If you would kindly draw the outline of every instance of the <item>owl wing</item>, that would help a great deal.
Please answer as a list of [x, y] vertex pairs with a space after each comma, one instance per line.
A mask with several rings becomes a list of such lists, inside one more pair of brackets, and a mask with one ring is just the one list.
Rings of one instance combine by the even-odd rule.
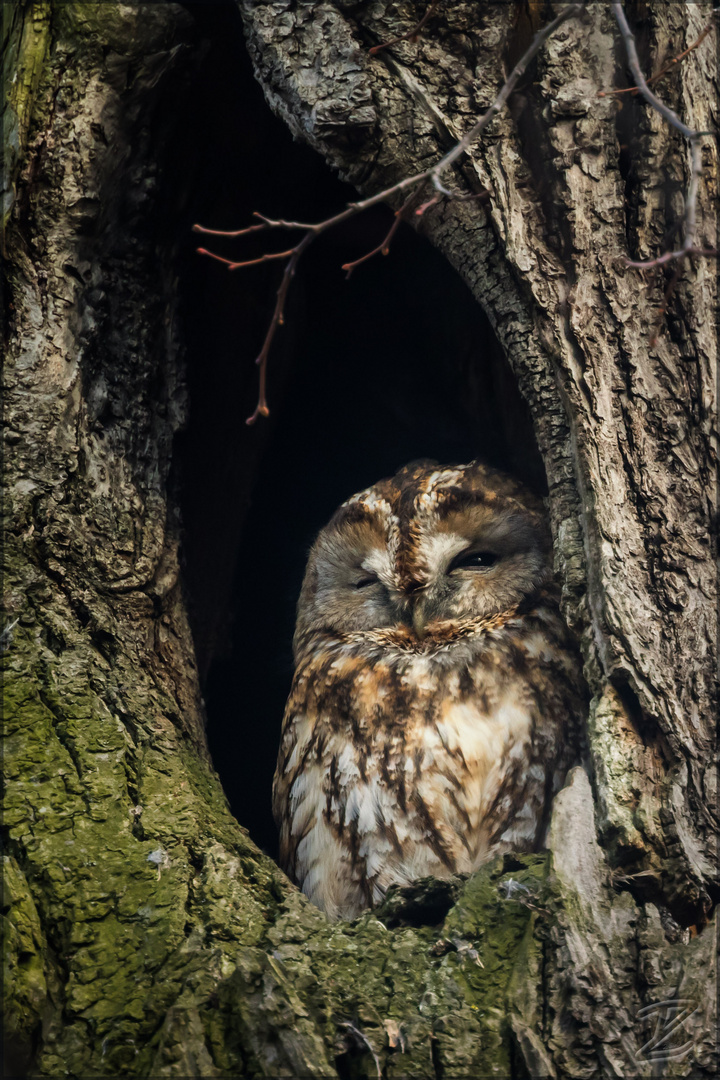
[[280, 864], [307, 896], [331, 918], [351, 918], [375, 902], [362, 849], [362, 807], [358, 807], [356, 798], [359, 769], [346, 735], [333, 730], [332, 718], [299, 706], [291, 696], [284, 723], [284, 731], [273, 787], [273, 810], [280, 832]]

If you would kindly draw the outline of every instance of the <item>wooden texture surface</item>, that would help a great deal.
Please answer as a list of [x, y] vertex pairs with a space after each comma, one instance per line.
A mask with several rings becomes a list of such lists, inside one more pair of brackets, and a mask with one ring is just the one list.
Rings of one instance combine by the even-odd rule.
[[[3, 4], [10, 107], [5, 400], [5, 620], [18, 620], [4, 654], [5, 1010], [7, 1073], [40, 1076], [370, 1076], [403, 1077], [652, 1075], [643, 1010], [680, 997], [694, 1009], [681, 1030], [689, 1051], [663, 1066], [665, 1076], [716, 1076], [714, 1002], [715, 799], [712, 760], [715, 587], [707, 530], [713, 507], [715, 266], [701, 261], [682, 273], [658, 346], [650, 346], [665, 282], [624, 271], [624, 256], [655, 255], [681, 202], [687, 162], [683, 144], [640, 102], [596, 98], [622, 71], [609, 9], [597, 3], [550, 42], [512, 104], [452, 181], [463, 191], [490, 191], [490, 203], [460, 202], [429, 211], [421, 227], [466, 279], [487, 312], [531, 409], [549, 480], [549, 502], [567, 619], [581, 641], [594, 700], [589, 725], [593, 781], [580, 769], [556, 801], [549, 853], [495, 862], [469, 880], [405, 889], [354, 923], [330, 926], [233, 821], [205, 751], [199, 688], [178, 569], [179, 524], [170, 482], [173, 439], [186, 414], [183, 353], [176, 335], [172, 229], [162, 215], [161, 147], [183, 117], [181, 87], [192, 87], [195, 32], [189, 12], [178, 5]], [[363, 191], [371, 192], [434, 160], [491, 100], [520, 44], [533, 32], [511, 4], [443, 3], [420, 39], [369, 57], [368, 47], [408, 29], [424, 10], [422, 3], [243, 3], [249, 47], [272, 106]], [[666, 3], [646, 8], [637, 32], [652, 67], [688, 46], [707, 18], [708, 5]], [[663, 84], [668, 101], [700, 129], [713, 126], [713, 51], [698, 51]], [[715, 156], [709, 139], [701, 198], [702, 241], [712, 242]]]

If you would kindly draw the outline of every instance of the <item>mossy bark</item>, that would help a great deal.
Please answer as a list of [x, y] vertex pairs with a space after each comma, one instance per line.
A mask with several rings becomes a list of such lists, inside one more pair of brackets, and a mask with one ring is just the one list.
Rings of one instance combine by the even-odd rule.
[[[713, 889], [709, 666], [713, 592], [705, 534], [713, 318], [712, 268], [698, 262], [679, 284], [669, 330], [654, 351], [647, 342], [659, 299], [621, 269], [621, 254], [658, 250], [661, 162], [683, 183], [682, 147], [641, 105], [632, 106], [646, 156], [622, 177], [612, 106], [593, 97], [615, 77], [612, 26], [602, 4], [551, 43], [524, 94], [542, 133], [531, 156], [522, 118], [509, 113], [454, 182], [494, 193], [488, 214], [472, 203], [451, 204], [428, 216], [427, 233], [467, 278], [491, 317], [533, 413], [550, 483], [550, 504], [568, 617], [583, 643], [594, 701], [589, 727], [595, 789], [579, 769], [556, 801], [548, 853], [494, 862], [470, 880], [413, 886], [351, 924], [328, 924], [233, 820], [207, 754], [197, 674], [178, 567], [179, 525], [169, 481], [174, 436], [185, 420], [184, 357], [177, 335], [171, 241], [159, 214], [163, 144], [194, 69], [193, 18], [180, 5], [4, 4], [8, 82], [7, 291], [5, 402], [5, 620], [17, 623], [5, 644], [4, 975], [7, 1073], [37, 1076], [376, 1076], [399, 1077], [652, 1075], [642, 1009], [669, 999], [689, 1001], [695, 1010], [669, 1044], [692, 1046], [663, 1065], [666, 1075], [715, 1076]], [[508, 5], [456, 4], [421, 39], [371, 61], [366, 46], [407, 28], [420, 9], [411, 4], [244, 4], [249, 43], [271, 103], [353, 181], [369, 192], [430, 161], [494, 93], [507, 51], [523, 30]], [[645, 25], [656, 56], [686, 47], [705, 13], [704, 5], [660, 5]], [[709, 127], [705, 59], [680, 67], [667, 91], [698, 127]], [[708, 221], [714, 158], [708, 149], [701, 208]]]

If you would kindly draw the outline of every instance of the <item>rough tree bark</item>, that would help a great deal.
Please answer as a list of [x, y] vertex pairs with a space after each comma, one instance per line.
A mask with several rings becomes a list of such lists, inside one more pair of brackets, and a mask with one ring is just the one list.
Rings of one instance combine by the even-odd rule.
[[[660, 312], [665, 279], [625, 270], [624, 259], [657, 255], [682, 208], [688, 158], [681, 138], [637, 98], [596, 97], [626, 75], [610, 8], [600, 2], [556, 32], [511, 104], [451, 180], [460, 190], [490, 192], [489, 202], [448, 202], [426, 213], [421, 227], [468, 283], [489, 317], [530, 407], [549, 482], [549, 502], [567, 619], [582, 643], [590, 692], [588, 772], [578, 768], [555, 803], [548, 853], [494, 863], [468, 881], [409, 890], [351, 924], [329, 925], [254, 845], [230, 814], [207, 755], [197, 674], [178, 573], [179, 521], [168, 481], [174, 435], [185, 418], [183, 355], [175, 330], [172, 246], [155, 221], [160, 148], [172, 117], [177, 73], [193, 59], [193, 19], [180, 5], [3, 4], [9, 107], [5, 133], [8, 168], [5, 415], [6, 517], [5, 620], [16, 624], [5, 653], [5, 1020], [9, 1073], [39, 1076], [466, 1076], [717, 1075], [714, 1006], [717, 805], [713, 753], [716, 584], [708, 534], [714, 507], [716, 266], [701, 259], [684, 268], [665, 318]], [[432, 163], [490, 102], [545, 9], [472, 0], [442, 5], [421, 38], [369, 57], [368, 47], [405, 32], [424, 11], [424, 1], [242, 3], [250, 53], [269, 102], [296, 132], [368, 195]], [[648, 72], [688, 47], [706, 22], [711, 4], [668, 3], [630, 8]], [[665, 98], [695, 129], [713, 128], [716, 81], [712, 47], [679, 65], [661, 86]], [[717, 160], [707, 139], [700, 197], [701, 242], [713, 247]], [[641, 1009], [680, 999], [690, 1017], [656, 1048]]]

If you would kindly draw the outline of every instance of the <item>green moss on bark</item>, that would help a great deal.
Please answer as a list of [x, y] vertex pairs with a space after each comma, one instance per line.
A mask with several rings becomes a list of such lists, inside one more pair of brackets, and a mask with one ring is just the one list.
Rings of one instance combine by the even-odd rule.
[[22, 0], [16, 4], [2, 3], [3, 92], [4, 102], [3, 125], [3, 154], [4, 160], [2, 226], [4, 232], [14, 202], [16, 176], [25, 154], [37, 91], [45, 66], [50, 39], [51, 4], [42, 0]]
[[[438, 925], [388, 928], [374, 913], [368, 913], [351, 924], [330, 924], [297, 896], [289, 895], [266, 932], [264, 952], [252, 950], [217, 990], [219, 1015], [208, 1014], [207, 1037], [220, 1046], [236, 1048], [236, 1056], [227, 1062], [239, 1069], [244, 1051], [247, 1075], [275, 1075], [280, 1061], [290, 1075], [329, 1076], [337, 1058], [347, 1075], [374, 1075], [373, 1051], [388, 1076], [425, 1076], [509, 1075], [512, 1049], [505, 997], [519, 953], [536, 948], [525, 939], [535, 915], [533, 906], [545, 888], [547, 857], [525, 856], [512, 859], [510, 870], [502, 859], [483, 869], [461, 888], [456, 905]], [[400, 921], [402, 908], [394, 907], [395, 918]]]
[[32, 894], [15, 860], [9, 856], [3, 856], [2, 905], [3, 974], [4, 1030], [6, 1040], [21, 1046], [30, 1043], [40, 1022], [47, 998], [48, 988], [45, 972], [46, 944], [41, 923]]

